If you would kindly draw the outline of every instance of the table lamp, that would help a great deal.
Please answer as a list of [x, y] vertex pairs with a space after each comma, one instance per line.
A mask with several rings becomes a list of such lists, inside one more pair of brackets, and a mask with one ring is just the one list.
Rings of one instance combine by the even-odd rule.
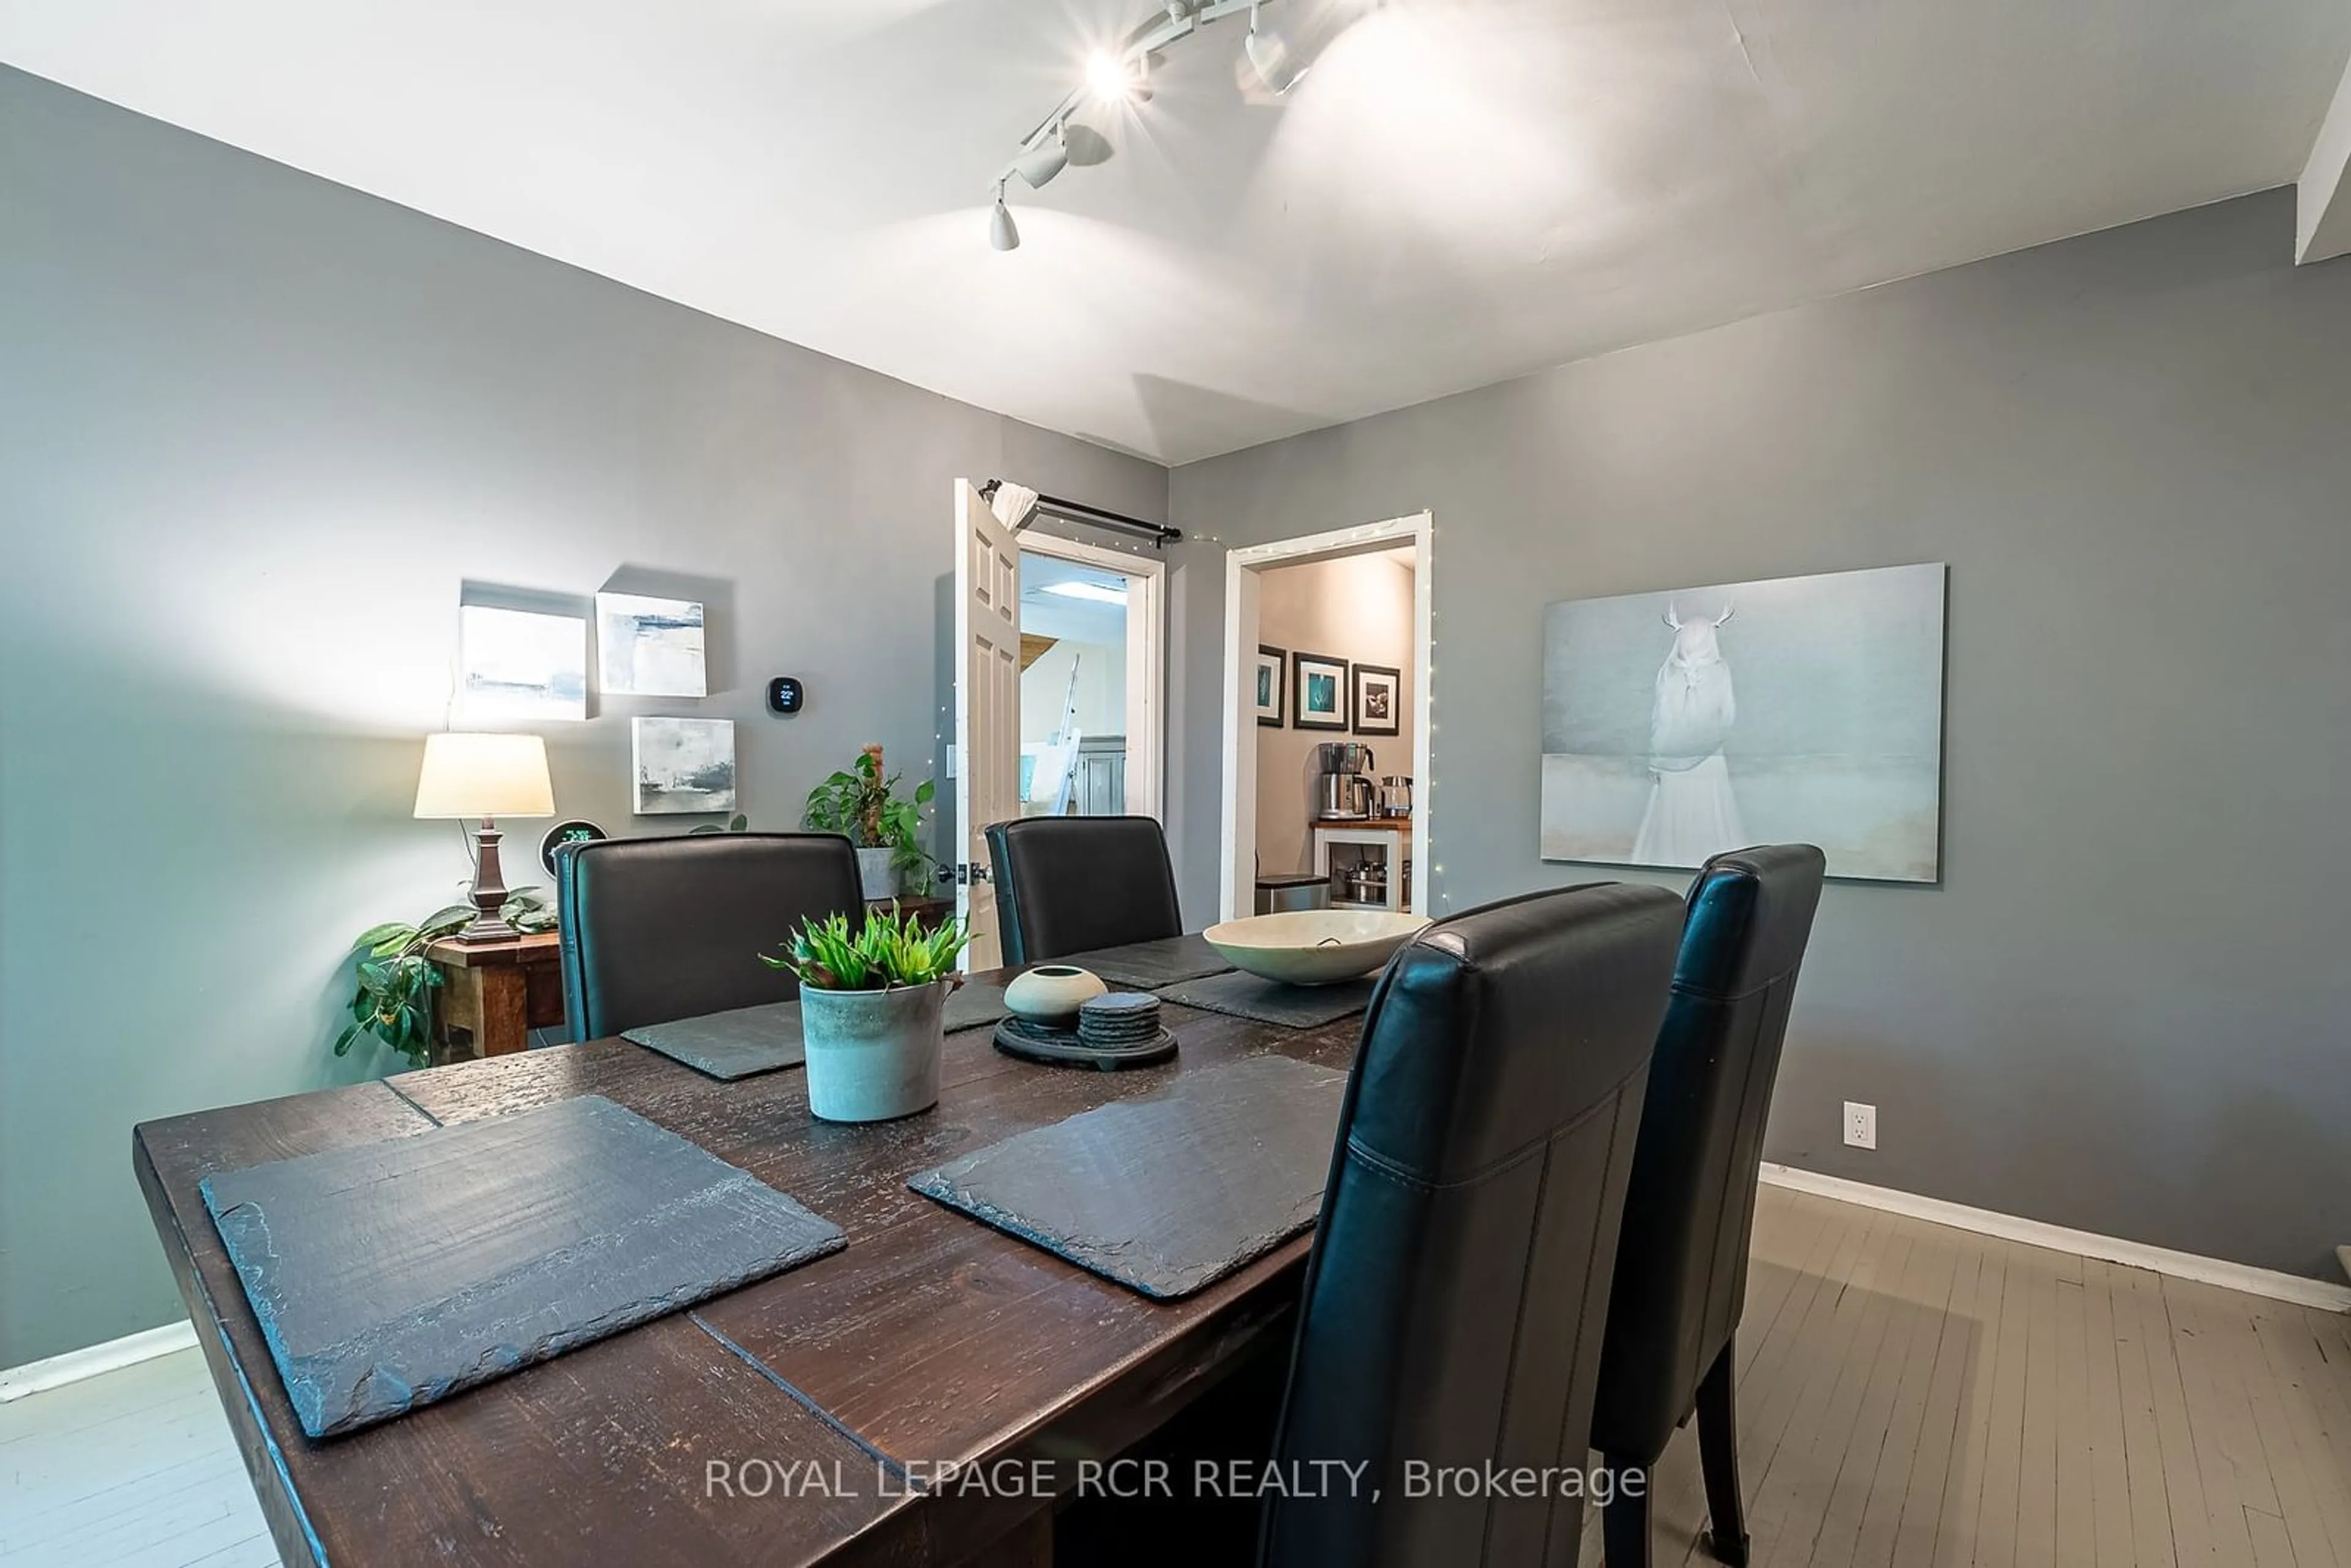
[[427, 736], [413, 813], [415, 819], [481, 819], [471, 896], [477, 916], [454, 938], [465, 944], [511, 939], [520, 935], [502, 918], [502, 907], [509, 894], [502, 880], [496, 817], [545, 817], [553, 815], [552, 791], [543, 739], [532, 734], [444, 733]]

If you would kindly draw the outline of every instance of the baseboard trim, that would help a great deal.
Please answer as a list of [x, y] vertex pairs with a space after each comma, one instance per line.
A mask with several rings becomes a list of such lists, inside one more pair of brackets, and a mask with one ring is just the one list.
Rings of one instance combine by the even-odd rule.
[[[2143, 1269], [2174, 1277], [2324, 1310], [2351, 1312], [2351, 1287], [2093, 1233], [1763, 1161], [1760, 1176], [1767, 1184], [1865, 1206], [1992, 1237]], [[2351, 1269], [2351, 1255], [2345, 1256], [2346, 1269]]]
[[193, 1324], [183, 1321], [0, 1371], [0, 1405], [196, 1346]]

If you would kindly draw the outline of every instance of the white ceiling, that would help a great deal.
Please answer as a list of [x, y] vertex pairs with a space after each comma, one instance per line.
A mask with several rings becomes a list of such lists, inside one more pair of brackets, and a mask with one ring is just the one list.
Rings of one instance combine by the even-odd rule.
[[935, 391], [1169, 462], [1182, 462], [1644, 340], [2293, 180], [2351, 50], [2351, 3], [2314, 0], [1270, 0], [1266, 16], [1321, 47], [1313, 73], [1281, 101], [1236, 81], [1240, 23], [1221, 21], [1171, 50], [1153, 103], [1107, 125], [1119, 157], [1014, 198], [1025, 246], [997, 255], [985, 239], [989, 183], [1016, 141], [1071, 84], [1086, 49], [1152, 14], [1142, 0], [0, 0], [0, 59], [149, 114]]

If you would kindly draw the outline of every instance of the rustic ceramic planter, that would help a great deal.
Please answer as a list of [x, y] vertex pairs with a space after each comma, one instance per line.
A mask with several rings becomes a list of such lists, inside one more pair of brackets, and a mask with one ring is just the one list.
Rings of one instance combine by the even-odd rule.
[[935, 1106], [939, 1097], [944, 1043], [943, 1006], [947, 988], [944, 981], [927, 985], [872, 991], [841, 991], [803, 988], [800, 995], [807, 1085], [811, 1111], [820, 1120], [850, 1123], [884, 1121], [914, 1113]]
[[897, 875], [893, 862], [896, 851], [887, 847], [856, 849], [856, 853], [861, 878], [862, 896], [869, 901], [891, 899], [897, 894]]

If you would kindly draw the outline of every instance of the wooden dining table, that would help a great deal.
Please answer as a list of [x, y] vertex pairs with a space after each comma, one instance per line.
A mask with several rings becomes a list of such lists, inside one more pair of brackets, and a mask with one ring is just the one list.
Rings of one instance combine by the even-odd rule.
[[[135, 1171], [285, 1563], [1049, 1563], [1055, 1505], [1119, 1472], [1084, 1468], [1127, 1451], [1290, 1325], [1310, 1239], [1302, 1235], [1186, 1300], [1153, 1301], [908, 1190], [908, 1178], [945, 1160], [1102, 1104], [1162, 1092], [1181, 1075], [1270, 1051], [1343, 1070], [1353, 1058], [1361, 1016], [1299, 1030], [1168, 1004], [1164, 1014], [1181, 1051], [1163, 1067], [1116, 1072], [1031, 1064], [998, 1052], [985, 1026], [947, 1036], [942, 1096], [935, 1109], [892, 1123], [852, 1126], [813, 1120], [799, 1068], [725, 1083], [617, 1038], [463, 1062], [367, 1083], [149, 1122], [133, 1131]], [[345, 1437], [306, 1438], [197, 1185], [207, 1174], [497, 1116], [583, 1093], [605, 1095], [798, 1199], [847, 1234], [846, 1249]], [[483, 1205], [528, 1202], [537, 1195], [487, 1187]]]

